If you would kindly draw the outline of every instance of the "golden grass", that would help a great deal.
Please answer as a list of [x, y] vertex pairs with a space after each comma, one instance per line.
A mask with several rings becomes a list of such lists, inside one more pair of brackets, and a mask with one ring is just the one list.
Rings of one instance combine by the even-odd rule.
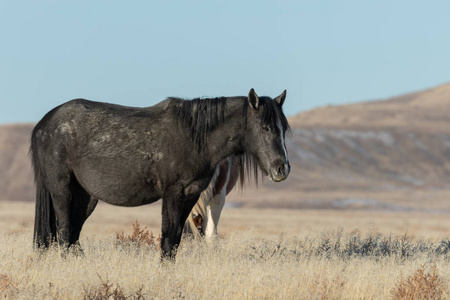
[[[122, 246], [117, 244], [114, 237], [82, 240], [84, 255], [78, 256], [73, 254], [65, 255], [56, 247], [46, 253], [38, 254], [33, 252], [30, 243], [31, 233], [18, 233], [0, 236], [0, 243], [5, 246], [0, 249], [0, 295], [13, 299], [84, 299], [155, 299], [371, 299], [416, 299], [396, 296], [414, 292], [418, 286], [429, 293], [433, 291], [443, 299], [449, 297], [450, 266], [446, 254], [436, 252], [441, 241], [423, 241], [406, 239], [403, 247], [400, 239], [393, 239], [386, 247], [392, 251], [383, 253], [379, 251], [387, 237], [378, 237], [378, 245], [370, 248], [371, 237], [337, 232], [331, 232], [299, 238], [274, 237], [262, 239], [249, 232], [239, 232], [226, 239], [221, 239], [211, 244], [185, 239], [179, 251], [176, 262], [164, 264], [160, 262], [159, 250], [154, 247]], [[433, 269], [431, 275], [423, 271], [417, 276], [419, 268]]]
[[[32, 248], [32, 227], [25, 210], [32, 209], [32, 205], [18, 204], [16, 214], [11, 203], [8, 208], [2, 202], [0, 211], [0, 297], [11, 299], [211, 299], [420, 299], [401, 296], [410, 294], [418, 287], [436, 299], [450, 298], [450, 242], [445, 237], [445, 221], [433, 220], [437, 216], [411, 215], [410, 219], [404, 216], [350, 213], [278, 211], [255, 211], [235, 209], [225, 209], [220, 230], [224, 236], [213, 243], [184, 239], [174, 263], [161, 264], [158, 247], [118, 243], [118, 238], [125, 241], [134, 234], [138, 241], [150, 238], [150, 230], [157, 237], [159, 233], [159, 208], [144, 207], [139, 210], [101, 206], [86, 226], [86, 231], [81, 239], [84, 255], [69, 254], [64, 257], [56, 246], [46, 253], [36, 254]], [[130, 227], [137, 217], [143, 224], [138, 229]], [[410, 225], [424, 226], [406, 232]]]

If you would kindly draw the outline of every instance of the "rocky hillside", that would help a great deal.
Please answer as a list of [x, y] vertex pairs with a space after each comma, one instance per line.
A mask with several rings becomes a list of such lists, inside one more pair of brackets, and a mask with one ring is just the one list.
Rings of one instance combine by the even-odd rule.
[[450, 187], [450, 83], [433, 89], [380, 101], [321, 108], [297, 115], [290, 120], [293, 130], [293, 135], [290, 145], [293, 160], [305, 169], [312, 169], [327, 173], [334, 170], [395, 185], [434, 187]]
[[[290, 117], [292, 136], [287, 139], [287, 143], [292, 169], [290, 177], [285, 182], [274, 184], [266, 180], [257, 189], [249, 187], [242, 192], [232, 192], [228, 201], [231, 205], [240, 206], [310, 208], [344, 208], [436, 211], [450, 210], [446, 200], [450, 195], [450, 83], [435, 88], [384, 100], [338, 106], [322, 107]], [[0, 200], [32, 200], [34, 196], [30, 164], [27, 156], [29, 136], [33, 125], [17, 125], [0, 126], [0, 173], [4, 177], [0, 184]]]

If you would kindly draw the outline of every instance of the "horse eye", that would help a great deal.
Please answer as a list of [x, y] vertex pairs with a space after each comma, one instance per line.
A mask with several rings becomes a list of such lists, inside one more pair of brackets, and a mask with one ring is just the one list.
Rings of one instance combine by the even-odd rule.
[[264, 126], [261, 128], [265, 131], [270, 131], [270, 128], [268, 126]]

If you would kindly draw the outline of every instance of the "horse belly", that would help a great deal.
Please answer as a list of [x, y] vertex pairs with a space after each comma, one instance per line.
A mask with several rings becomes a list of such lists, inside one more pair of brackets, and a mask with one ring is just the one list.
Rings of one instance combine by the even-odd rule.
[[[158, 185], [152, 184], [145, 177], [138, 173], [134, 169], [124, 166], [107, 164], [103, 164], [103, 168], [96, 168], [88, 167], [85, 162], [74, 169], [74, 174], [79, 182], [90, 195], [112, 205], [133, 207], [152, 203], [162, 198], [163, 193], [161, 189]], [[106, 171], [104, 166], [107, 166]]]

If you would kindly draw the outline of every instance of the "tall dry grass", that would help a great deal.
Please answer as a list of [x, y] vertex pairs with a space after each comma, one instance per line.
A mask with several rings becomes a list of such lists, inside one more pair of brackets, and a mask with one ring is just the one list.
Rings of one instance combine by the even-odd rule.
[[[161, 263], [158, 246], [153, 243], [154, 239], [142, 226], [136, 231], [136, 224], [133, 232], [131, 228], [126, 231], [106, 238], [86, 237], [81, 240], [84, 251], [84, 255], [65, 254], [55, 246], [46, 253], [34, 253], [31, 244], [32, 236], [28, 230], [0, 235], [0, 296], [10, 299], [446, 299], [450, 297], [450, 241], [445, 239], [421, 239], [404, 236], [395, 237], [370, 232], [364, 235], [338, 230], [289, 237], [281, 235], [262, 238], [249, 231], [233, 232], [227, 237], [208, 244], [203, 241], [184, 239], [174, 263]], [[420, 294], [422, 298], [414, 297]]]

